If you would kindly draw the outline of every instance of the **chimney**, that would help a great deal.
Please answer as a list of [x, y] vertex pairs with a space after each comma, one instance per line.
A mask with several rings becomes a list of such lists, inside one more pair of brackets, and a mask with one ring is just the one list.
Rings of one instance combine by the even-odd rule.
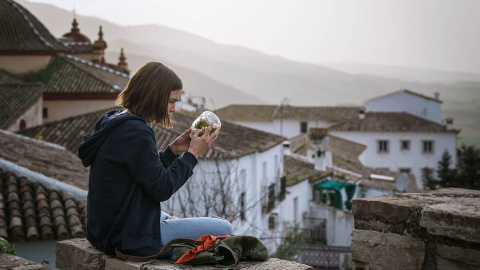
[[434, 95], [435, 100], [439, 100], [440, 93], [439, 92], [435, 92]]
[[283, 155], [285, 155], [289, 156], [291, 154], [290, 147], [290, 142], [288, 141], [284, 141], [283, 144]]
[[452, 130], [453, 128], [453, 118], [448, 117], [445, 121], [446, 121], [446, 126], [447, 130]]
[[359, 119], [364, 119], [365, 117], [365, 112], [362, 108], [362, 110], [359, 110]]
[[327, 163], [326, 153], [323, 148], [319, 147], [314, 153], [314, 169], [322, 172], [326, 171]]

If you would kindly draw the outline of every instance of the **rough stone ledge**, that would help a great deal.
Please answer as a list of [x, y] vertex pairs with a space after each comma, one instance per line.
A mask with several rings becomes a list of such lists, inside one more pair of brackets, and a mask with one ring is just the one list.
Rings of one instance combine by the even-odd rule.
[[0, 269], [5, 270], [48, 270], [50, 269], [40, 264], [35, 263], [14, 255], [6, 254], [0, 254]]
[[[78, 238], [57, 242], [56, 253], [56, 267], [62, 270], [108, 270], [112, 269], [125, 270], [164, 270], [193, 269], [197, 270], [210, 269], [219, 269], [212, 266], [199, 266], [175, 265], [169, 260], [155, 260], [139, 263], [121, 261], [106, 255], [92, 246], [85, 238]], [[271, 258], [265, 262], [248, 261], [242, 262], [234, 269], [264, 270], [275, 269], [300, 269], [313, 269], [313, 267], [295, 262]]]
[[449, 188], [423, 193], [397, 194], [353, 200], [353, 206], [352, 210], [355, 222], [354, 225], [355, 229], [370, 230], [385, 232], [391, 232], [399, 234], [407, 234], [416, 237], [423, 237], [426, 233], [433, 237], [447, 238], [455, 240], [466, 241], [476, 245], [480, 244], [480, 235], [478, 227], [480, 223], [480, 191], [463, 189]]

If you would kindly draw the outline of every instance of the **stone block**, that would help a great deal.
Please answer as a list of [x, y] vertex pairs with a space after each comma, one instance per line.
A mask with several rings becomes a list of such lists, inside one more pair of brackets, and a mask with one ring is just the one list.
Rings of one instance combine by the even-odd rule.
[[429, 234], [448, 237], [475, 243], [480, 243], [480, 235], [479, 231], [480, 225], [480, 199], [477, 197], [446, 197], [441, 203], [425, 206], [422, 212], [420, 220], [420, 226], [425, 228]]
[[424, 261], [425, 253], [425, 243], [419, 239], [408, 236], [404, 236], [391, 233], [383, 233], [375, 231], [359, 230], [355, 229], [352, 233], [352, 240], [351, 247], [353, 268], [374, 270], [379, 269], [421, 269]]
[[56, 267], [63, 270], [103, 270], [105, 265], [105, 261], [107, 257], [104, 253], [98, 250], [89, 243], [86, 238], [76, 238], [57, 242], [56, 247]]
[[480, 269], [480, 251], [458, 247], [452, 247], [444, 245], [437, 245], [437, 270], [446, 270], [469, 269], [473, 270]]
[[359, 219], [368, 220], [378, 220], [383, 222], [392, 223], [408, 220], [409, 216], [409, 212], [411, 207], [419, 203], [415, 200], [401, 197], [391, 196], [380, 196], [378, 197], [372, 197], [364, 199], [357, 199], [353, 200], [352, 212], [355, 220]]

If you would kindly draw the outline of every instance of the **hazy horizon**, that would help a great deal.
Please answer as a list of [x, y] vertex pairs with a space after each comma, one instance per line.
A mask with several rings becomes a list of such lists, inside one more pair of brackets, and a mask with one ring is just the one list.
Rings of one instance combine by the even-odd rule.
[[327, 0], [322, 1], [310, 0], [293, 1], [253, 0], [236, 1], [228, 0], [211, 0], [197, 1], [193, 0], [165, 1], [138, 0], [134, 2], [123, 0], [116, 1], [110, 0], [95, 1], [91, 0], [27, 0], [25, 1], [48, 3], [64, 9], [75, 11], [79, 15], [98, 17], [120, 25], [158, 24], [195, 34], [222, 44], [237, 45], [260, 51], [270, 55], [277, 55], [293, 61], [317, 64], [332, 62], [347, 62], [394, 66], [480, 74], [480, 54], [476, 53], [480, 45], [480, 36], [472, 34], [480, 31], [480, 1], [468, 0], [457, 1], [451, 0], [402, 1], [384, 0], [341, 1]]

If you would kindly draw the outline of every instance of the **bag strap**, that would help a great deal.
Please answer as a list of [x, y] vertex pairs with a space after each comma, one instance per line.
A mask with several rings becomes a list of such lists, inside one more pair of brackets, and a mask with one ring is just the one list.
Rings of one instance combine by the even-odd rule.
[[200, 252], [211, 249], [216, 242], [225, 238], [229, 237], [228, 235], [224, 236], [223, 236], [202, 235], [201, 237], [196, 240], [202, 242], [202, 244], [200, 245], [196, 245], [196, 247], [191, 249], [187, 252], [179, 259], [175, 262], [175, 264], [180, 263], [184, 263], [188, 262], [197, 256], [195, 255]]
[[124, 254], [117, 248], [115, 248], [115, 250], [116, 258], [120, 260], [125, 261], [127, 260], [133, 262], [143, 262], [158, 258], [159, 257], [163, 255], [173, 244], [184, 243], [188, 244], [195, 245], [195, 246], [203, 244], [203, 241], [196, 241], [192, 239], [184, 238], [178, 238], [170, 241], [157, 253], [153, 255], [149, 256], [142, 256], [128, 255]]

